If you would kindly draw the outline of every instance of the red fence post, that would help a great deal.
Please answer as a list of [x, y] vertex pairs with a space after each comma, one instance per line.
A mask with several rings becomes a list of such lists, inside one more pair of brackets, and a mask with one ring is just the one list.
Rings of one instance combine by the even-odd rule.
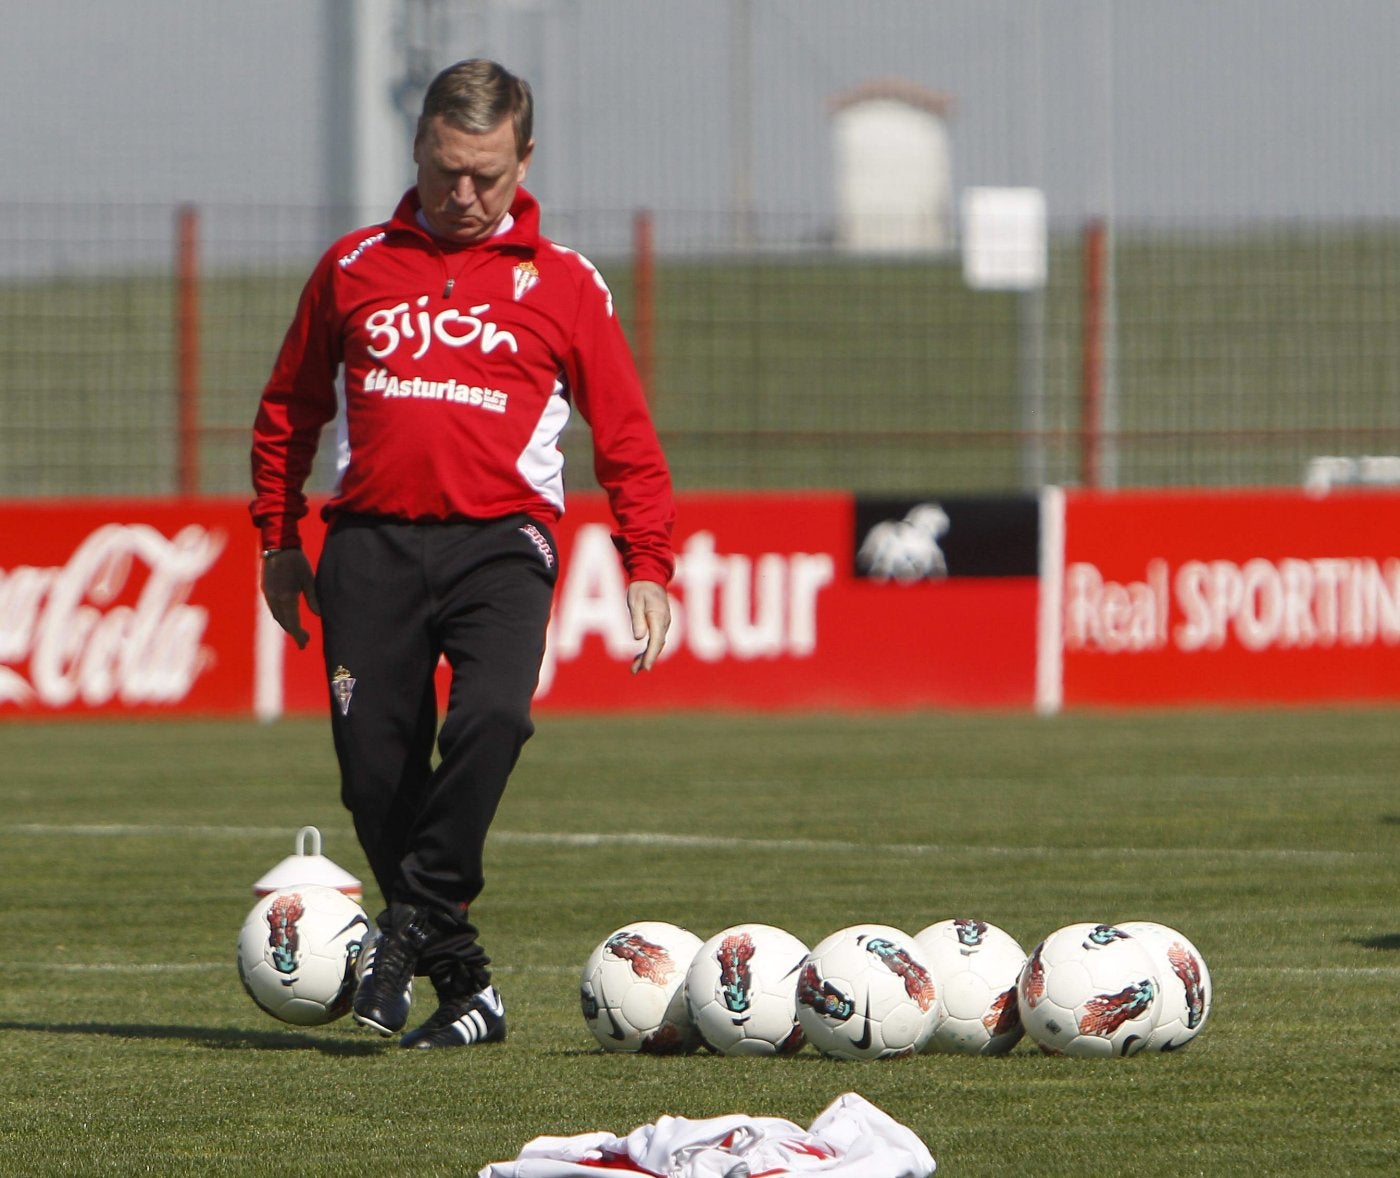
[[635, 213], [633, 226], [634, 248], [633, 252], [634, 288], [633, 344], [638, 371], [649, 404], [654, 407], [656, 396], [654, 339], [655, 315], [655, 266], [653, 220], [649, 210], [640, 210]]
[[1081, 389], [1081, 484], [1089, 489], [1099, 486], [1101, 479], [1101, 460], [1104, 368], [1104, 349], [1103, 345], [1106, 249], [1106, 228], [1103, 220], [1095, 219], [1086, 224], [1083, 238]]
[[178, 493], [185, 498], [197, 495], [199, 486], [200, 310], [200, 281], [198, 251], [199, 224], [197, 211], [191, 204], [178, 208], [176, 229], [175, 338], [175, 361], [177, 408], [177, 447], [176, 480]]

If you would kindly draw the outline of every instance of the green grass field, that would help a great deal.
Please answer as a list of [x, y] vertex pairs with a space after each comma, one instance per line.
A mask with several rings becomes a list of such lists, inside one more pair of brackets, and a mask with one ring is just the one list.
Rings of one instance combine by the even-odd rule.
[[[497, 819], [478, 916], [509, 1008], [510, 1040], [500, 1047], [412, 1054], [344, 1023], [308, 1030], [274, 1023], [242, 993], [233, 950], [255, 879], [289, 852], [300, 825], [320, 826], [330, 856], [361, 876], [366, 870], [338, 802], [328, 735], [320, 722], [0, 725], [0, 894], [7, 917], [0, 959], [0, 1174], [471, 1174], [537, 1135], [627, 1130], [663, 1115], [767, 1114], [807, 1123], [837, 1094], [856, 1090], [919, 1133], [946, 1175], [1394, 1174], [1400, 1153], [1396, 1098], [1400, 1053], [1400, 800], [1394, 711], [1029, 716], [921, 714], [899, 716], [542, 718]], [[1204, 954], [1214, 979], [1214, 1008], [1204, 1033], [1182, 1053], [1108, 1061], [1047, 1058], [1025, 1043], [1004, 1059], [932, 1056], [868, 1065], [825, 1060], [808, 1050], [793, 1059], [656, 1058], [602, 1055], [578, 1014], [577, 975], [592, 945], [621, 923], [647, 918], [679, 922], [705, 937], [741, 919], [779, 924], [810, 943], [838, 927], [867, 919], [917, 929], [953, 914], [984, 918], [1030, 945], [1073, 920], [1155, 919], [1182, 929]]]

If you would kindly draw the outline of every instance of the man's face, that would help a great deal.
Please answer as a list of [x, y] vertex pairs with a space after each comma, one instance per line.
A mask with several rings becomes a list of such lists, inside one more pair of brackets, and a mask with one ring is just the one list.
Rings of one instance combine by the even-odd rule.
[[491, 130], [483, 133], [463, 131], [437, 116], [430, 120], [414, 149], [414, 160], [417, 165], [417, 189], [427, 224], [435, 235], [462, 245], [489, 237], [509, 210], [519, 184], [524, 180], [534, 142], [529, 143], [522, 158], [517, 153], [513, 123], [508, 117]]

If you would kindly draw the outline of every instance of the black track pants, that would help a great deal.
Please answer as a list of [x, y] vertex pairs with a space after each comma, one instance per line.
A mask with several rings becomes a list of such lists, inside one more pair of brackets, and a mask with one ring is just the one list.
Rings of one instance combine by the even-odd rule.
[[[522, 515], [484, 523], [415, 525], [354, 517], [338, 519], [329, 531], [316, 574], [330, 692], [333, 736], [341, 773], [342, 796], [385, 902], [427, 907], [443, 932], [420, 960], [420, 973], [452, 961], [483, 973], [487, 961], [465, 912], [484, 886], [482, 855], [486, 834], [521, 748], [533, 732], [530, 707], [541, 664], [557, 564], [553, 539], [543, 525]], [[441, 654], [453, 672], [446, 712], [439, 732], [433, 676]], [[434, 768], [432, 753], [436, 735], [440, 759]]]

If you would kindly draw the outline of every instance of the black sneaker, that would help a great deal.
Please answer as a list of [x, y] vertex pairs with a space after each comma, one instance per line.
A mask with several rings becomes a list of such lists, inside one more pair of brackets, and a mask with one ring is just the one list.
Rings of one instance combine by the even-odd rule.
[[395, 905], [390, 911], [390, 925], [368, 944], [363, 951], [361, 973], [352, 1008], [354, 1021], [387, 1036], [398, 1033], [406, 1023], [411, 1001], [412, 983], [418, 957], [432, 936], [427, 915], [412, 907]]
[[437, 1010], [425, 1023], [402, 1037], [401, 1047], [423, 1049], [503, 1042], [507, 1034], [503, 1000], [494, 986], [489, 986], [466, 998], [442, 1000]]

